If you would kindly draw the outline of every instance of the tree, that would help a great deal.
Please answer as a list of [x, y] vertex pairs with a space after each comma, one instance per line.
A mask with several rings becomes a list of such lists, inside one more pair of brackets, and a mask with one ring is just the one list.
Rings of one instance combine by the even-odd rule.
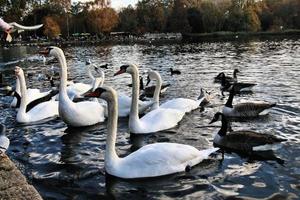
[[61, 33], [60, 28], [58, 24], [55, 20], [53, 16], [48, 16], [44, 18], [44, 34], [49, 37], [52, 38], [57, 38], [60, 34]]
[[103, 32], [109, 32], [118, 25], [118, 16], [114, 9], [110, 8], [103, 8], [101, 9], [96, 9], [92, 10], [88, 13], [87, 20], [89, 27], [88, 27], [91, 32], [97, 34]]
[[130, 32], [136, 32], [137, 30], [138, 24], [137, 19], [137, 15], [136, 11], [133, 7], [129, 5], [127, 8], [123, 8], [119, 13], [119, 22], [118, 29], [123, 31]]

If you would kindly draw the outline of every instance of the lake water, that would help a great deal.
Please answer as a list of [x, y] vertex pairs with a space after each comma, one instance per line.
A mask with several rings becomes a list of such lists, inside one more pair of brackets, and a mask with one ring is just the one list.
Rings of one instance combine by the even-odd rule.
[[[126, 86], [131, 80], [129, 75], [113, 76], [122, 64], [129, 62], [139, 64], [142, 76], [149, 68], [160, 72], [164, 81], [172, 85], [163, 97], [161, 102], [176, 97], [184, 97], [195, 98], [199, 95], [200, 87], [210, 90], [215, 96], [213, 101], [202, 111], [198, 110], [186, 115], [180, 125], [174, 129], [146, 136], [130, 136], [127, 129], [128, 119], [119, 120], [116, 149], [120, 156], [125, 156], [138, 147], [148, 143], [163, 142], [174, 142], [192, 145], [199, 149], [211, 147], [214, 134], [219, 130], [220, 122], [210, 127], [208, 124], [216, 111], [220, 111], [227, 98], [221, 98], [219, 90], [219, 85], [213, 82], [213, 77], [223, 71], [230, 76], [235, 68], [241, 71], [239, 81], [258, 83], [253, 94], [237, 96], [233, 102], [259, 100], [276, 102], [277, 106], [266, 117], [244, 122], [236, 122], [232, 124], [234, 130], [251, 130], [273, 134], [287, 139], [275, 153], [278, 158], [284, 160], [284, 164], [275, 159], [263, 160], [255, 160], [232, 153], [226, 153], [223, 161], [220, 153], [193, 168], [190, 172], [146, 180], [129, 181], [105, 176], [104, 165], [105, 142], [107, 129], [105, 123], [83, 129], [70, 129], [59, 119], [36, 125], [22, 126], [15, 122], [16, 111], [8, 106], [11, 98], [0, 96], [0, 122], [7, 126], [7, 135], [10, 139], [11, 143], [7, 153], [17, 166], [45, 199], [186, 199], [223, 199], [234, 197], [241, 199], [300, 199], [300, 52], [300, 39], [278, 39], [280, 40], [216, 42], [191, 44], [145, 45], [128, 45], [73, 47], [64, 48], [69, 66], [69, 77], [77, 81], [89, 83], [84, 60], [90, 59], [97, 64], [108, 63], [110, 68], [106, 70], [106, 84], [130, 95], [132, 90]], [[38, 49], [34, 47], [0, 49], [0, 69], [5, 75], [5, 80], [12, 84], [16, 81], [12, 72], [15, 65], [21, 66], [27, 73], [35, 74], [27, 80], [30, 88], [42, 88], [46, 90], [50, 87], [48, 82], [39, 80], [37, 74], [49, 72], [50, 67], [56, 63], [43, 66], [42, 59], [35, 54]], [[181, 70], [182, 74], [178, 76], [170, 76], [169, 67]]]

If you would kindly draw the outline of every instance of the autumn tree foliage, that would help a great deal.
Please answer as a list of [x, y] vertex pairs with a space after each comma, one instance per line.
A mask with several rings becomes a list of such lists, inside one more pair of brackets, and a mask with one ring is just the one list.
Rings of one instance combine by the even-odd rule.
[[44, 34], [50, 38], [57, 38], [61, 32], [60, 27], [58, 24], [55, 20], [53, 16], [46, 16], [44, 19], [44, 23], [43, 21], [44, 27]]
[[64, 37], [77, 33], [90, 33], [93, 35], [104, 35], [101, 33], [108, 33], [112, 31], [123, 31], [136, 33], [153, 32], [187, 32], [202, 33], [222, 31], [232, 31], [236, 32], [241, 31], [253, 32], [262, 31], [282, 31], [290, 29], [300, 29], [300, 0], [141, 0], [134, 6], [130, 6], [117, 11], [111, 8], [111, 0], [78, 1], [72, 3], [72, 0], [32, 0], [28, 1], [22, 0], [15, 0], [13, 1], [0, 1], [0, 14], [6, 21], [14, 21], [22, 23], [26, 25], [45, 23], [44, 30], [37, 30], [35, 33], [39, 36], [45, 34], [50, 37], [55, 37], [60, 34]]

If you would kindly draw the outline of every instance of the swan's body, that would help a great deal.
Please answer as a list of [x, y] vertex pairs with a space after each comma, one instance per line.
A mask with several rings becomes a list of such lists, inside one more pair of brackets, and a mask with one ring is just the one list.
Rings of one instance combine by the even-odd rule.
[[280, 142], [285, 141], [285, 139], [275, 137], [275, 136], [267, 134], [263, 134], [252, 131], [243, 130], [239, 131], [234, 131], [228, 132], [227, 123], [228, 125], [227, 120], [225, 116], [221, 113], [216, 113], [213, 119], [210, 123], [213, 123], [219, 120], [221, 120], [222, 124], [222, 126], [218, 133], [215, 136], [213, 141], [215, 146], [222, 147], [233, 150], [242, 152], [247, 154], [251, 154], [251, 152], [259, 150], [263, 146], [268, 147], [262, 149], [266, 150], [272, 150], [273, 145]]
[[[132, 90], [132, 101], [129, 119], [129, 129], [131, 133], [141, 134], [152, 133], [172, 128], [176, 126], [182, 119], [184, 115], [184, 112], [172, 109], [164, 109], [162, 108], [156, 109], [146, 114], [141, 118], [139, 118], [138, 113], [138, 108], [139, 86], [139, 72], [137, 66], [130, 64], [132, 65], [125, 65], [121, 66], [120, 70], [115, 75], [121, 74], [126, 72], [132, 75], [132, 80], [133, 85]], [[155, 92], [159, 92], [160, 88]]]
[[102, 105], [97, 102], [86, 101], [75, 103], [71, 101], [67, 94], [66, 86], [67, 84], [67, 65], [65, 57], [63, 52], [60, 48], [56, 47], [51, 47], [45, 52], [40, 52], [47, 55], [51, 55], [58, 59], [60, 66], [60, 75], [59, 98], [59, 115], [61, 118], [67, 125], [75, 127], [88, 126], [96, 124], [105, 120], [104, 115], [104, 109]]
[[[50, 94], [51, 92], [52, 91], [42, 92], [38, 89], [34, 89], [28, 88], [27, 91], [27, 102], [29, 103], [37, 99], [41, 98]], [[22, 98], [20, 86], [20, 81], [18, 77], [16, 79], [16, 88], [15, 92], [18, 93]], [[10, 105], [12, 107], [17, 107], [17, 109], [19, 104], [16, 97], [14, 97]]]
[[[132, 98], [124, 94], [118, 94], [118, 102], [119, 108], [118, 106], [119, 113], [119, 117], [128, 117], [130, 115], [130, 111], [132, 102]], [[139, 100], [138, 103], [139, 114], [142, 114], [149, 108], [153, 105], [153, 102], [151, 101], [143, 101]]]
[[6, 131], [6, 127], [4, 125], [0, 124], [0, 153], [5, 153], [9, 146], [10, 142], [10, 140], [6, 137], [5, 133]]
[[105, 160], [105, 169], [108, 174], [118, 177], [127, 179], [142, 178], [154, 177], [166, 175], [180, 172], [184, 172], [187, 168], [191, 167], [199, 163], [203, 160], [208, 158], [209, 155], [219, 149], [213, 148], [200, 151], [193, 147], [188, 145], [172, 143], [160, 143], [150, 144], [145, 146], [123, 158], [119, 158], [115, 150], [115, 146], [117, 130], [118, 113], [117, 104], [117, 94], [113, 89], [107, 87], [95, 89], [96, 91], [86, 96], [95, 97], [97, 96], [102, 98], [108, 102], [109, 115], [108, 118], [108, 130], [106, 143]]
[[154, 94], [153, 100], [155, 103], [152, 107], [152, 109], [162, 108], [167, 109], [173, 109], [186, 113], [196, 109], [199, 108], [199, 107], [201, 103], [205, 98], [203, 94], [202, 94], [198, 100], [196, 100], [185, 98], [177, 98], [170, 100], [166, 101], [166, 102], [159, 105], [159, 97], [160, 91], [159, 91], [162, 84], [162, 80], [161, 77], [158, 72], [150, 70], [149, 72], [148, 70], [148, 76], [151, 80], [152, 79], [156, 80], [156, 87], [157, 91]]
[[30, 123], [39, 121], [44, 120], [50, 118], [57, 117], [58, 115], [58, 102], [54, 101], [47, 101], [39, 104], [32, 108], [30, 111], [26, 112], [27, 100], [27, 92], [25, 79], [23, 70], [21, 68], [17, 67], [15, 69], [16, 76], [17, 75], [20, 82], [21, 94], [22, 94], [20, 107], [17, 114], [17, 122], [22, 123]]
[[257, 116], [266, 114], [268, 110], [276, 105], [275, 103], [259, 102], [248, 102], [232, 105], [233, 98], [235, 93], [234, 91], [234, 87], [233, 87], [230, 92], [229, 97], [223, 109], [223, 114], [228, 117], [257, 117]]

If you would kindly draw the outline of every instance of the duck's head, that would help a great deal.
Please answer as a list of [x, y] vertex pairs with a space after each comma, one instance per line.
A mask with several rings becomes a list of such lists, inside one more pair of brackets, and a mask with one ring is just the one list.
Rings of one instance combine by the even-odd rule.
[[136, 65], [132, 64], [125, 64], [127, 65], [122, 65], [119, 70], [120, 71], [118, 71], [113, 75], [115, 76], [125, 73], [133, 74], [138, 71], [138, 67]]
[[214, 116], [210, 123], [208, 124], [211, 124], [218, 121], [221, 121], [224, 116], [223, 113], [219, 112], [217, 112]]
[[113, 99], [117, 96], [116, 92], [113, 88], [109, 87], [105, 86], [107, 87], [100, 87], [96, 88], [93, 92], [88, 92], [83, 95], [84, 97], [99, 98], [103, 99], [107, 101], [111, 101]]

